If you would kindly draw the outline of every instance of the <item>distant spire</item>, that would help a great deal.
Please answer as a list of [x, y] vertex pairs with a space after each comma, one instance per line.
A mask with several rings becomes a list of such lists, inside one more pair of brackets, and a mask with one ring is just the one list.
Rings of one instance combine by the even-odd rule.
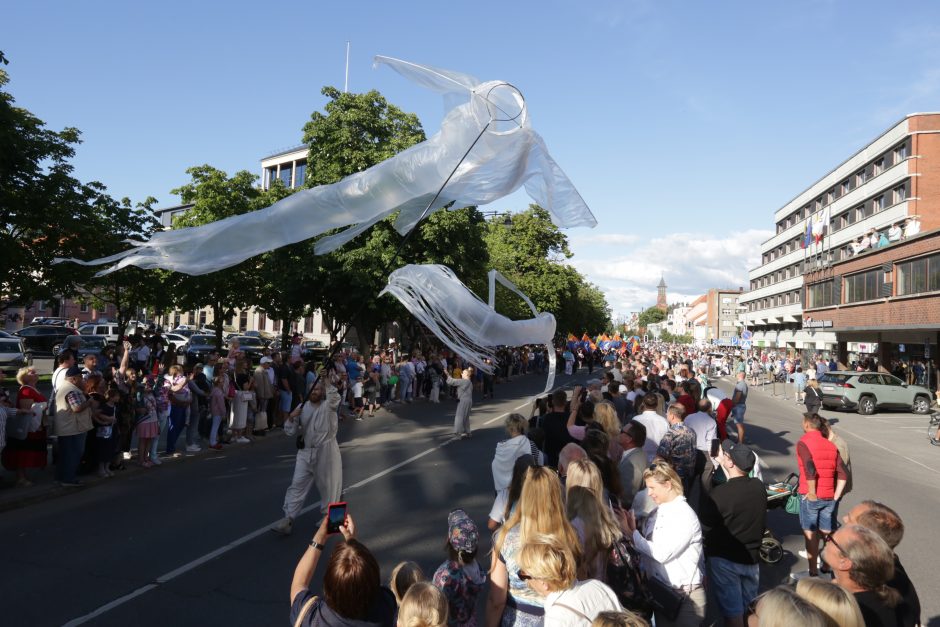
[[665, 283], [663, 275], [661, 273], [661, 280], [658, 286], [658, 288], [666, 288], [667, 286]]

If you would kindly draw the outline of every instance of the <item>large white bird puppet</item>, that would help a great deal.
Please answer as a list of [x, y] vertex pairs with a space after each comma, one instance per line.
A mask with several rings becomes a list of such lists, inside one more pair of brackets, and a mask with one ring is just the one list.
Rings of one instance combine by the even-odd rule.
[[424, 216], [452, 203], [454, 208], [488, 204], [524, 186], [529, 196], [548, 211], [558, 227], [595, 226], [597, 221], [567, 176], [550, 156], [542, 138], [531, 127], [525, 102], [519, 90], [504, 81], [483, 82], [464, 74], [379, 56], [375, 63], [386, 65], [413, 81], [444, 96], [446, 115], [437, 134], [370, 168], [332, 184], [299, 191], [263, 209], [203, 225], [156, 233], [148, 242], [129, 241], [133, 248], [111, 256], [90, 261], [69, 260], [88, 265], [115, 264], [98, 273], [103, 275], [129, 265], [145, 268], [161, 268], [198, 276], [227, 268], [255, 255], [324, 234], [333, 229], [350, 227], [317, 241], [316, 252], [320, 254], [336, 249], [388, 216], [399, 211], [395, 226], [399, 233], [407, 234]]
[[[492, 372], [496, 346], [544, 345], [549, 355], [549, 371], [545, 388], [546, 392], [553, 387], [555, 372], [555, 351], [552, 344], [557, 322], [550, 312], [538, 312], [531, 300], [512, 283], [495, 270], [489, 272], [489, 304], [483, 302], [458, 279], [450, 268], [442, 265], [405, 265], [391, 273], [386, 287], [380, 294], [389, 293], [397, 298], [409, 312], [450, 348], [474, 366], [486, 372]], [[495, 311], [495, 285], [497, 281], [521, 297], [531, 309], [534, 318], [513, 321]]]

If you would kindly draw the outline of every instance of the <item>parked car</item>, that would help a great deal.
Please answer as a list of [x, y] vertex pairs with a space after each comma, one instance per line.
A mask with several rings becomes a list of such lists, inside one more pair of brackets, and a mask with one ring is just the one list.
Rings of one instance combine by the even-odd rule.
[[230, 346], [232, 340], [237, 340], [239, 344], [239, 350], [245, 353], [251, 363], [257, 363], [263, 355], [264, 351], [266, 347], [264, 342], [261, 338], [249, 336], [236, 336], [229, 339], [226, 345], [227, 350]]
[[261, 339], [268, 345], [275, 339], [275, 335], [265, 331], [249, 330], [244, 333], [243, 336], [257, 337]]
[[35, 325], [26, 327], [13, 334], [22, 339], [26, 350], [36, 355], [56, 355], [58, 347], [66, 337], [78, 334], [74, 328], [52, 325]]
[[165, 333], [162, 337], [167, 341], [169, 350], [175, 353], [188, 342], [190, 337], [176, 332], [171, 332], [169, 333]]
[[194, 335], [199, 334], [203, 334], [198, 331], [191, 329], [186, 329], [178, 328], [171, 331], [172, 334], [184, 337], [188, 340], [190, 338]]
[[[186, 366], [192, 366], [200, 362], [205, 362], [209, 354], [216, 349], [216, 339], [214, 335], [208, 335], [198, 334], [190, 337], [188, 342], [177, 351], [185, 355]], [[219, 352], [223, 356], [227, 355], [227, 350], [224, 349]]]
[[101, 363], [101, 356], [103, 352], [109, 345], [110, 341], [107, 336], [89, 335], [82, 336], [80, 347], [76, 350], [76, 354], [78, 362], [82, 361], [86, 355], [93, 354], [99, 357], [99, 363]]
[[68, 326], [71, 322], [71, 320], [67, 318], [57, 317], [34, 317], [30, 323], [30, 326], [41, 325]]
[[304, 361], [311, 361], [309, 360], [319, 361], [325, 358], [329, 353], [329, 347], [323, 342], [319, 340], [307, 340], [302, 342], [302, 357]]
[[884, 373], [841, 371], [834, 371], [819, 375], [818, 380], [822, 397], [821, 401], [823, 406], [830, 409], [853, 409], [863, 415], [872, 415], [880, 408], [908, 410], [918, 414], [925, 414], [931, 411], [932, 397], [931, 392], [926, 388], [905, 383], [892, 375]]
[[32, 365], [32, 355], [26, 352], [22, 339], [14, 337], [4, 337], [0, 339], [0, 369], [6, 376], [15, 376], [18, 370], [23, 367]]
[[104, 336], [109, 344], [116, 345], [121, 341], [123, 336], [120, 332], [118, 323], [89, 323], [80, 326], [78, 329], [79, 334], [85, 336]]

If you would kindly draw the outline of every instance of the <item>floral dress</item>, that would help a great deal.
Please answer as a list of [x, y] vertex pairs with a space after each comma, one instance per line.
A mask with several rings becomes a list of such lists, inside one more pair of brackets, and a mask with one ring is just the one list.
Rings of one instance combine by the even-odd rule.
[[508, 576], [508, 592], [505, 606], [501, 620], [501, 627], [542, 627], [544, 619], [544, 599], [532, 590], [525, 581], [519, 579], [518, 574], [520, 567], [516, 559], [521, 549], [521, 527], [517, 525], [508, 531], [499, 554], [498, 559], [504, 563]]
[[447, 560], [438, 568], [433, 577], [433, 585], [442, 591], [450, 606], [448, 621], [449, 627], [476, 627], [475, 608], [479, 594], [486, 581], [486, 576], [476, 561], [468, 565], [462, 565], [455, 561]]

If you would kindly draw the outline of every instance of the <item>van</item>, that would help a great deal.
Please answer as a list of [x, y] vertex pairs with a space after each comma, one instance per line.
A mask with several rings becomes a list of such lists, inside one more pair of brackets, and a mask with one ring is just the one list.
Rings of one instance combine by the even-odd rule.
[[119, 325], [114, 323], [88, 323], [79, 327], [78, 333], [83, 336], [100, 336], [105, 337], [108, 345], [116, 345], [123, 339], [119, 329]]

